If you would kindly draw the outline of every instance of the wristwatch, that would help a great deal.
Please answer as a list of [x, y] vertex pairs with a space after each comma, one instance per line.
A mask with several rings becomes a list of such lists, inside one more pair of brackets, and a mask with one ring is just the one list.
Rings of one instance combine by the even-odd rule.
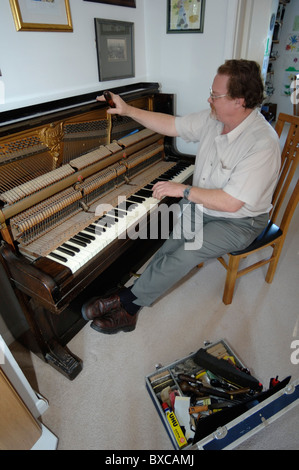
[[190, 189], [191, 191], [192, 186], [188, 186], [184, 191], [183, 194], [184, 198], [188, 200], [190, 193]]

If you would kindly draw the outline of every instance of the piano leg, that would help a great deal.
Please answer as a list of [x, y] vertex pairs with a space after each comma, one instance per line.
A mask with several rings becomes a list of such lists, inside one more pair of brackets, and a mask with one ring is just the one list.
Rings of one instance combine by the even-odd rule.
[[36, 304], [34, 299], [30, 299], [27, 295], [18, 291], [16, 293], [28, 323], [38, 349], [38, 351], [34, 350], [36, 346], [32, 348], [32, 345], [27, 340], [25, 345], [46, 362], [69, 379], [72, 380], [79, 374], [83, 367], [81, 359], [74, 355], [66, 346], [61, 343], [54, 330], [50, 319], [52, 314], [47, 312], [44, 308]]
[[45, 356], [45, 358], [49, 365], [55, 368], [69, 379], [72, 380], [80, 373], [83, 367], [82, 365], [82, 361], [77, 357], [65, 346], [63, 347], [59, 342], [52, 338], [52, 340], [48, 342], [49, 350]]

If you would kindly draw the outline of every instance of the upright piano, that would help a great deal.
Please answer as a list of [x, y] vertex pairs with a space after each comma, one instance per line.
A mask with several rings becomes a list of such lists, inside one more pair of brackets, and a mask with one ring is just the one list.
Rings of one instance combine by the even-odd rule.
[[[0, 131], [0, 218], [1, 240], [0, 254], [1, 298], [5, 300], [5, 311], [0, 311], [6, 322], [11, 325], [26, 324], [20, 333], [11, 332], [19, 341], [72, 381], [82, 369], [82, 361], [69, 350], [67, 344], [85, 324], [80, 312], [82, 304], [90, 297], [107, 294], [127, 281], [157, 249], [162, 242], [161, 237], [139, 236], [147, 231], [150, 216], [161, 202], [153, 198], [151, 188], [154, 182], [160, 179], [188, 183], [192, 176], [195, 157], [178, 153], [173, 140], [144, 128], [129, 118], [112, 116], [107, 113], [108, 105], [96, 101], [96, 94], [92, 93], [1, 113]], [[139, 83], [111, 89], [133, 106], [154, 111], [174, 114], [174, 95], [161, 93], [157, 83]], [[171, 204], [173, 200], [165, 198], [162, 203]]]

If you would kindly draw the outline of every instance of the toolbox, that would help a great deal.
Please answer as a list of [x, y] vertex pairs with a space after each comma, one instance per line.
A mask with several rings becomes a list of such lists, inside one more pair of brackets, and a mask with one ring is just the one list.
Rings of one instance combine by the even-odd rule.
[[205, 342], [204, 347], [184, 358], [164, 367], [160, 365], [156, 366], [156, 371], [145, 377], [147, 389], [169, 436], [175, 450], [216, 450], [233, 449], [275, 420], [287, 411], [299, 404], [299, 380], [291, 383], [291, 377], [287, 377], [281, 381], [276, 378], [271, 378], [268, 386], [264, 386], [256, 378], [252, 376], [249, 370], [241, 361], [226, 341], [221, 340], [215, 343]]

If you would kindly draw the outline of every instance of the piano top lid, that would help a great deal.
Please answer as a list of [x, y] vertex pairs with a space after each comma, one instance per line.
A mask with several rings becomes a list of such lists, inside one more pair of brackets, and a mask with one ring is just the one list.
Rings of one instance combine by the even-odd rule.
[[[96, 101], [96, 97], [100, 95], [104, 90], [97, 90], [90, 93], [61, 99], [42, 103], [17, 109], [6, 111], [0, 113], [0, 137], [3, 137], [13, 132], [18, 132], [27, 129], [36, 125], [48, 122], [58, 118], [66, 118], [74, 113], [78, 114], [101, 107], [107, 107], [107, 104]], [[156, 94], [160, 93], [160, 85], [156, 82], [142, 82], [113, 88], [109, 89], [113, 93], [121, 95], [123, 99], [127, 100], [152, 94]]]

